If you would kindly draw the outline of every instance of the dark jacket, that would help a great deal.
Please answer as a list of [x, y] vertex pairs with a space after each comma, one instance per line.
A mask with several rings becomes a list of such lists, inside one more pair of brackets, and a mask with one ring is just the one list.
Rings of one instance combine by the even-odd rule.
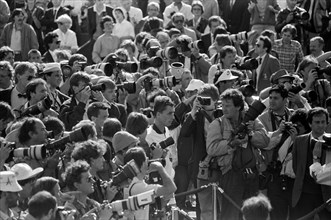
[[53, 31], [58, 28], [58, 26], [55, 22], [56, 19], [60, 16], [64, 14], [66, 14], [70, 16], [70, 11], [68, 8], [60, 6], [56, 15], [56, 17], [55, 18], [54, 12], [54, 8], [50, 8], [46, 10], [44, 15], [41, 20], [41, 24], [43, 29], [44, 34], [46, 34]]
[[201, 39], [203, 43], [203, 50], [200, 52], [207, 54], [209, 54], [209, 50], [208, 50], [211, 45], [214, 42], [211, 42], [211, 33], [208, 33], [203, 35], [202, 34]]
[[50, 63], [55, 62], [55, 61], [49, 51], [48, 51], [43, 55], [42, 60], [44, 63]]
[[10, 105], [11, 105], [11, 94], [14, 87], [11, 87], [13, 88], [7, 89], [0, 91], [0, 101], [6, 102], [7, 103]]
[[[208, 25], [208, 20], [204, 18], [201, 17], [200, 21], [195, 31], [198, 39], [200, 39], [202, 34], [204, 34], [204, 32], [206, 28]], [[186, 24], [189, 28], [193, 27], [193, 19], [192, 19], [188, 21], [187, 20]]]
[[59, 119], [64, 123], [66, 131], [71, 131], [72, 127], [82, 120], [85, 113], [85, 110], [86, 104], [81, 102], [77, 103], [76, 100], [71, 98], [64, 102], [60, 110]]
[[[94, 7], [92, 6], [88, 8], [88, 13], [87, 11], [88, 16], [86, 17], [88, 17], [87, 22], [88, 20], [88, 32], [91, 40], [93, 38], [93, 34], [94, 34], [96, 30], [96, 26], [101, 24], [97, 24], [96, 21], [96, 12], [94, 12]], [[106, 12], [103, 12], [102, 15], [103, 16], [109, 15], [110, 16], [116, 21], [114, 17], [113, 16], [113, 8], [109, 6], [105, 6], [106, 8]]]

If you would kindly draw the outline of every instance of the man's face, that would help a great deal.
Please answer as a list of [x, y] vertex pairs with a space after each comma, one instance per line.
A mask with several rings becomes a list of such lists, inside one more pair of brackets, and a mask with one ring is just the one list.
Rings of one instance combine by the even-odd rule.
[[59, 37], [55, 37], [54, 39], [53, 37], [53, 40], [51, 44], [49, 44], [49, 47], [51, 51], [53, 51], [60, 48], [60, 45], [61, 41], [57, 38]]
[[211, 21], [210, 30], [211, 34], [214, 34], [215, 30], [220, 24], [220, 22], [218, 21], [213, 21], [212, 23]]
[[14, 66], [14, 59], [15, 57], [13, 53], [10, 52], [5, 56], [4, 61], [6, 61], [10, 62], [11, 65]]
[[184, 26], [184, 21], [183, 17], [179, 16], [173, 18], [173, 23], [175, 27], [176, 28], [180, 30], [182, 30]]
[[158, 37], [158, 42], [159, 40], [162, 49], [166, 48], [169, 42], [169, 38], [166, 37], [161, 35], [161, 36]]
[[226, 89], [233, 88], [235, 80], [225, 80], [227, 81], [222, 81], [218, 83], [217, 88], [218, 86], [219, 92], [220, 94], [224, 92]]
[[17, 206], [18, 206], [19, 193], [17, 192], [5, 192], [6, 194], [6, 203], [8, 207], [9, 208], [13, 208]]
[[190, 72], [185, 72], [182, 74], [181, 83], [182, 90], [185, 90], [188, 86], [191, 80], [192, 80], [192, 76]]
[[283, 32], [282, 37], [283, 42], [286, 43], [290, 43], [290, 41], [291, 41], [293, 37], [291, 33], [289, 31], [287, 32]]
[[81, 179], [80, 183], [76, 183], [77, 192], [78, 191], [80, 191], [85, 194], [88, 195], [94, 192], [94, 190], [93, 183], [95, 182], [92, 175], [91, 175], [89, 171], [86, 172], [82, 173], [81, 174]]
[[45, 144], [44, 143], [46, 142], [47, 138], [47, 133], [48, 133], [45, 126], [42, 122], [43, 121], [37, 120], [35, 126], [35, 131], [28, 132], [30, 133], [31, 140], [30, 138], [31, 145]]
[[22, 84], [22, 86], [26, 87], [26, 86], [31, 80], [35, 78], [35, 72], [33, 71], [28, 71], [28, 70], [22, 75], [17, 74], [19, 75], [17, 75], [18, 81], [18, 82]]
[[151, 17], [157, 17], [159, 14], [159, 9], [153, 5], [151, 5], [147, 8], [148, 16]]
[[273, 92], [269, 95], [269, 97], [270, 103], [269, 108], [274, 111], [280, 110], [280, 109], [284, 108], [287, 101], [287, 99], [284, 99], [279, 93]]
[[52, 0], [53, 6], [56, 8], [60, 6], [62, 2], [62, 0]]
[[103, 93], [104, 98], [108, 101], [110, 102], [114, 102], [116, 99], [116, 91], [115, 87], [114, 89], [107, 88]]
[[316, 40], [314, 41], [310, 41], [309, 47], [310, 49], [311, 54], [315, 57], [321, 54], [323, 49], [323, 46], [319, 44], [320, 43]]
[[108, 117], [109, 116], [108, 111], [108, 109], [101, 109], [100, 108], [98, 117], [93, 117], [93, 119], [92, 119], [96, 124], [97, 127], [102, 128], [105, 121]]
[[78, 86], [74, 86], [72, 87], [77, 98], [78, 99], [80, 99], [81, 93], [84, 88], [88, 86], [88, 85], [87, 83], [83, 81], [79, 81], [78, 84]]
[[81, 60], [77, 60], [73, 62], [73, 66], [72, 67], [73, 73], [80, 71], [83, 71], [83, 68], [82, 63], [85, 63], [85, 61]]
[[19, 14], [14, 17], [14, 21], [16, 25], [20, 25], [23, 24], [24, 16], [24, 15], [25, 14], [21, 13]]
[[174, 107], [168, 106], [167, 106], [165, 110], [162, 112], [158, 112], [156, 116], [156, 117], [155, 121], [156, 120], [160, 121], [164, 126], [169, 126], [171, 125], [174, 118]]
[[33, 100], [37, 102], [38, 102], [42, 100], [48, 95], [46, 85], [42, 84], [38, 84], [36, 88], [35, 93], [32, 92], [31, 95], [31, 100]]
[[0, 65], [0, 88], [5, 89], [9, 84], [10, 86], [11, 76], [10, 78], [11, 74], [9, 72], [8, 68], [4, 66], [2, 70], [1, 66]]
[[256, 43], [255, 47], [255, 51], [259, 56], [263, 55], [266, 51], [266, 48], [262, 48], [264, 47], [264, 42], [260, 40]]
[[311, 125], [309, 124], [313, 133], [319, 136], [320, 136], [324, 133], [327, 126], [327, 119], [325, 114], [321, 114], [313, 116]]
[[30, 54], [30, 57], [29, 62], [36, 63], [42, 63], [41, 56], [39, 53], [34, 53]]
[[47, 83], [51, 85], [51, 86], [55, 88], [60, 86], [60, 85], [62, 81], [62, 73], [59, 69], [58, 71], [54, 71], [50, 76], [46, 76]]
[[130, 8], [132, 4], [132, 0], [122, 0], [122, 6], [123, 6], [125, 10], [129, 11]]
[[223, 65], [227, 67], [230, 66], [235, 63], [235, 55], [237, 54], [233, 53], [227, 53], [223, 59], [222, 57], [222, 63], [225, 64]]
[[226, 100], [228, 99], [223, 99], [222, 102], [222, 108], [224, 116], [229, 119], [236, 119], [233, 117], [235, 117], [239, 114], [240, 108], [241, 107], [238, 107], [234, 106], [233, 100], [232, 99]]

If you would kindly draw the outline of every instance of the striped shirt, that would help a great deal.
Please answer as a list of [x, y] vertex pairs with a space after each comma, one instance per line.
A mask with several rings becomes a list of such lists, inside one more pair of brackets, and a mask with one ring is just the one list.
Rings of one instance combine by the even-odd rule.
[[278, 54], [279, 58], [280, 66], [281, 69], [285, 69], [290, 73], [296, 72], [295, 71], [295, 67], [302, 61], [303, 57], [303, 53], [301, 45], [298, 41], [293, 40], [292, 39], [290, 44], [283, 44], [282, 38], [278, 40], [276, 40], [274, 45], [273, 48]]

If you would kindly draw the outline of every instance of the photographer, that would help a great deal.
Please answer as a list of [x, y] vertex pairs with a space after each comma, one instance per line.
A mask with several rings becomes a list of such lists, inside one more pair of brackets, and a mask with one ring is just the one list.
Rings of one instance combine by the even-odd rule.
[[[57, 209], [57, 201], [56, 197], [52, 196], [49, 192], [45, 191], [41, 191], [31, 197], [28, 204], [28, 215], [23, 219], [26, 220], [51, 220], [55, 218]], [[69, 218], [64, 219], [65, 220]]]
[[[193, 161], [192, 168], [192, 179], [195, 186], [197, 185], [196, 180], [197, 174], [198, 176], [199, 162], [207, 155], [206, 148], [206, 139], [205, 135], [208, 131], [209, 124], [215, 119], [214, 117], [214, 113], [219, 96], [218, 89], [213, 85], [209, 84], [205, 84], [199, 88], [194, 100], [191, 112], [187, 116], [182, 126], [181, 132], [181, 136], [187, 137], [191, 137], [193, 140], [193, 149], [192, 156], [191, 160]], [[201, 214], [202, 219], [210, 219], [212, 215], [211, 207], [211, 202], [210, 197], [212, 191], [206, 190], [198, 194], [199, 199]], [[198, 180], [198, 185], [200, 186], [205, 184], [205, 182]], [[208, 99], [210, 103], [203, 103], [208, 101], [204, 101]]]
[[[160, 162], [153, 162], [148, 165], [148, 159], [143, 149], [139, 147], [135, 147], [128, 150], [124, 158], [124, 162], [127, 163], [133, 159], [137, 165], [140, 171], [136, 177], [134, 177], [128, 189], [129, 189], [128, 196], [136, 195], [150, 190], [154, 190], [157, 197], [161, 196], [165, 199], [170, 196], [175, 192], [176, 188], [175, 184], [172, 179], [168, 174], [165, 169]], [[161, 176], [163, 184], [162, 185], [154, 184], [147, 184], [144, 179], [148, 172], [156, 171]], [[133, 212], [134, 218], [138, 220], [146, 220], [150, 219], [150, 209], [152, 208], [148, 204], [145, 208]]]
[[[258, 171], [256, 165], [256, 158], [253, 152], [258, 148], [263, 148], [267, 146], [269, 142], [266, 130], [258, 119], [251, 120], [245, 125], [248, 133], [238, 130], [238, 134], [232, 133], [242, 122], [244, 114], [244, 108], [245, 104], [243, 95], [237, 89], [228, 89], [221, 94], [223, 116], [214, 120], [210, 125], [207, 133], [206, 146], [207, 153], [209, 157], [217, 157], [216, 161], [222, 174], [220, 178], [220, 186], [237, 204], [241, 204], [243, 200], [256, 194], [258, 190]], [[239, 218], [239, 212], [228, 200], [223, 200], [222, 205], [222, 219], [226, 219]]]
[[89, 120], [94, 122], [95, 123], [95, 127], [97, 132], [97, 136], [98, 138], [102, 138], [103, 128], [104, 121], [109, 117], [108, 110], [109, 107], [106, 103], [102, 102], [94, 102], [90, 104], [87, 109], [87, 115]]
[[179, 57], [180, 62], [184, 64], [184, 68], [190, 70], [192, 74], [195, 79], [199, 79], [206, 83], [208, 82], [208, 71], [211, 66], [208, 56], [204, 54], [199, 53], [198, 43], [197, 42], [192, 40], [192, 38], [186, 35], [182, 35], [177, 38], [176, 42], [177, 44], [177, 48], [181, 51], [183, 56]]
[[307, 56], [300, 63], [297, 69], [297, 74], [302, 77], [303, 81], [304, 82], [306, 86], [304, 89], [305, 93], [306, 92], [304, 96], [308, 99], [308, 101], [311, 105], [313, 107], [319, 106], [320, 107], [325, 107], [325, 102], [327, 98], [331, 96], [331, 89], [330, 82], [324, 78], [322, 73], [316, 70], [318, 70], [318, 61], [314, 58]]

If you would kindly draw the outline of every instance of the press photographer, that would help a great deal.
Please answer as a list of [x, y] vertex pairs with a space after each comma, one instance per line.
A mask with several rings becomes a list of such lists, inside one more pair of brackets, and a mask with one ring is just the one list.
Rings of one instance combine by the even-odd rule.
[[[220, 186], [238, 205], [247, 197], [255, 195], [258, 190], [258, 168], [256, 162], [255, 152], [257, 148], [265, 148], [269, 142], [269, 138], [266, 131], [260, 121], [256, 118], [266, 108], [263, 104], [257, 101], [253, 103], [245, 114], [245, 104], [243, 95], [237, 89], [228, 89], [221, 94], [223, 116], [213, 121], [210, 125], [207, 133], [206, 146], [207, 153], [209, 157], [217, 157], [216, 161], [222, 174], [220, 178]], [[221, 217], [227, 219], [235, 217], [239, 219], [239, 212], [228, 200], [223, 200]]]
[[[135, 147], [128, 150], [125, 156], [124, 161], [126, 163], [133, 159], [137, 165], [140, 171], [137, 175], [137, 177], [134, 177], [128, 189], [129, 189], [128, 196], [132, 196], [146, 192], [152, 190], [154, 190], [157, 197], [161, 196], [164, 200], [168, 200], [171, 195], [175, 192], [176, 188], [175, 184], [172, 179], [168, 174], [165, 169], [160, 162], [154, 162], [148, 165], [148, 160], [145, 153], [143, 149], [139, 147]], [[155, 213], [155, 206], [152, 209], [151, 205], [147, 205], [144, 209], [140, 209], [132, 212], [133, 217], [137, 219], [144, 219], [149, 220]], [[157, 171], [161, 177], [163, 182], [163, 185], [153, 184], [147, 184], [144, 179], [148, 172], [152, 171]]]

